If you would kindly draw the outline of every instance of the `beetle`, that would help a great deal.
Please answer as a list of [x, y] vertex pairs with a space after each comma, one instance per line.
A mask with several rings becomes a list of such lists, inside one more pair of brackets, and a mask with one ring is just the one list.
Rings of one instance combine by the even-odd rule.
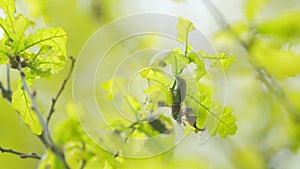
[[184, 100], [186, 96], [186, 81], [183, 79], [179, 77], [176, 77], [176, 78], [172, 87], [171, 89], [170, 87], [170, 91], [172, 95], [173, 103], [171, 106], [171, 113], [173, 118], [179, 123], [183, 122], [182, 121], [182, 118], [181, 105]]

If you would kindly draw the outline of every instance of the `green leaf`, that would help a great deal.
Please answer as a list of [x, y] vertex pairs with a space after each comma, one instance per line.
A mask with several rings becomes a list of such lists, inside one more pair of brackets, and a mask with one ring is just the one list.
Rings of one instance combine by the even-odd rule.
[[26, 1], [29, 5], [30, 6], [30, 10], [29, 11], [31, 16], [35, 18], [40, 17], [38, 16], [45, 15], [47, 12], [46, 13], [47, 9], [47, 1], [45, 0], [26, 0]]
[[15, 12], [14, 1], [0, 1], [0, 6], [4, 11], [6, 15], [5, 19], [1, 18], [0, 21], [0, 25], [4, 32], [4, 38], [7, 43], [11, 46], [11, 50], [10, 51], [12, 55], [16, 55], [24, 46], [25, 41], [26, 37], [26, 31], [30, 25], [34, 25], [34, 23], [22, 15], [20, 14], [15, 14]]
[[300, 12], [287, 12], [274, 19], [266, 21], [261, 24], [257, 26], [258, 33], [265, 35], [270, 36], [276, 37], [277, 39], [287, 41], [296, 40], [300, 40]]
[[209, 115], [207, 119], [207, 123], [206, 123], [209, 134], [213, 136], [217, 134], [218, 133], [221, 137], [225, 137], [228, 135], [234, 135], [237, 129], [237, 127], [235, 123], [235, 119], [231, 114], [233, 109], [226, 107], [223, 108], [221, 103], [219, 102], [214, 102], [212, 106], [209, 110]]
[[[169, 89], [164, 86], [157, 84], [158, 85], [153, 85], [144, 90], [145, 95], [146, 94], [150, 94], [153, 93], [157, 91], [162, 92], [166, 103], [166, 105], [171, 105], [173, 101], [172, 99], [172, 95], [169, 90]], [[153, 99], [151, 99], [152, 103], [154, 101], [155, 103], [155, 100]], [[163, 101], [161, 100], [156, 100], [159, 101]]]
[[211, 62], [210, 66], [219, 70], [220, 71], [225, 71], [235, 62], [235, 58], [233, 54], [232, 53], [230, 54], [221, 53], [219, 54], [210, 54], [205, 52], [201, 50], [202, 51], [198, 51], [199, 55], [203, 58], [207, 60], [210, 60]]
[[139, 111], [141, 110], [141, 103], [137, 100], [138, 99], [128, 94], [126, 94], [125, 98], [126, 96], [128, 100], [130, 105], [134, 110], [138, 112]]
[[12, 30], [13, 31], [10, 35], [10, 36], [12, 39], [13, 40], [11, 46], [11, 53], [12, 55], [16, 55], [20, 53], [20, 51], [24, 49], [25, 45], [26, 35], [26, 31], [30, 25], [31, 23], [31, 21], [26, 18], [22, 15], [20, 15], [20, 14], [16, 16], [13, 21]]
[[37, 46], [41, 48], [40, 49], [39, 51], [33, 55], [28, 55], [32, 57], [31, 68], [33, 68], [31, 72], [31, 73], [35, 73], [37, 75], [44, 75], [41, 73], [46, 73], [55, 74], [59, 72], [64, 66], [67, 56], [66, 45], [67, 39], [67, 35], [63, 29], [59, 28], [49, 28], [45, 29], [41, 29], [36, 31], [36, 33], [32, 34], [29, 35], [25, 42], [25, 45], [21, 52], [25, 51], [30, 53], [30, 49]]
[[41, 135], [43, 130], [43, 128], [36, 114], [32, 109], [32, 105], [28, 96], [25, 91], [20, 88], [19, 88], [13, 93], [12, 98], [12, 107], [17, 110], [20, 114], [24, 123], [28, 125], [34, 134], [39, 135]]
[[209, 114], [209, 113], [205, 108], [201, 107], [198, 108], [196, 123], [197, 128], [202, 129], [205, 127], [207, 118], [208, 118]]
[[217, 130], [218, 134], [222, 137], [226, 137], [228, 135], [234, 135], [238, 127], [237, 126], [235, 123], [236, 119], [235, 121], [234, 115], [233, 117], [232, 114], [231, 114], [233, 110], [231, 109], [232, 108], [224, 107], [221, 119], [217, 128]]
[[128, 80], [123, 78], [116, 77], [108, 81], [101, 84], [102, 89], [106, 91], [107, 93], [107, 94], [106, 98], [110, 100], [113, 99], [114, 95], [118, 93], [126, 93], [125, 85], [127, 84]]
[[189, 65], [189, 59], [185, 57], [183, 52], [178, 48], [175, 48], [167, 54], [163, 59], [163, 60], [166, 64], [167, 65], [172, 65], [172, 70], [173, 74], [178, 75], [180, 74], [181, 70], [185, 68], [188, 63]]
[[5, 13], [7, 14], [7, 18], [10, 18], [15, 12], [16, 11], [15, 6], [15, 1], [13, 0], [0, 0], [0, 8], [2, 8], [4, 12]]
[[201, 55], [196, 54], [198, 53], [193, 52], [188, 54], [188, 58], [190, 61], [191, 62], [195, 64], [196, 66], [195, 72], [196, 72], [194, 76], [196, 77], [194, 77], [196, 81], [200, 81], [199, 80], [206, 72], [205, 66], [201, 59], [200, 58]]
[[281, 80], [287, 77], [293, 77], [299, 74], [300, 74], [300, 65], [299, 67], [300, 60], [300, 56], [299, 54], [295, 54], [294, 52], [290, 50], [286, 50], [282, 49], [281, 44], [276, 43], [272, 41], [267, 41], [258, 40], [254, 41], [251, 49], [250, 50], [252, 58], [256, 63], [257, 64], [261, 66], [269, 73]]
[[259, 16], [259, 12], [265, 3], [269, 1], [267, 0], [248, 0], [246, 1], [245, 12], [246, 18], [251, 21], [256, 17], [254, 16]]
[[165, 86], [168, 86], [169, 82], [169, 81], [166, 77], [161, 70], [153, 68], [147, 68], [143, 69], [140, 73], [140, 74], [142, 78], [146, 78], [157, 82]]
[[178, 33], [177, 38], [179, 42], [183, 43], [187, 43], [188, 39], [188, 35], [191, 31], [195, 30], [195, 28], [192, 22], [183, 18], [184, 17], [179, 17], [178, 19], [178, 23], [176, 27], [178, 31]]
[[[210, 135], [213, 136], [217, 134], [218, 133], [221, 137], [225, 137], [228, 135], [232, 135], [236, 133], [237, 127], [235, 123], [235, 118], [231, 115], [232, 111], [232, 109], [227, 107], [223, 107], [221, 102], [215, 102], [211, 103], [211, 99], [207, 98], [201, 101], [197, 100], [191, 93], [188, 93], [188, 97], [200, 106], [197, 110], [197, 115], [196, 124], [197, 128], [201, 129], [205, 127], [205, 125]], [[194, 109], [192, 108], [194, 112], [195, 108]]]
[[8, 54], [9, 48], [6, 44], [5, 46], [5, 42], [2, 41], [4, 41], [3, 38], [0, 42], [0, 64], [7, 64], [9, 59]]
[[42, 159], [38, 167], [38, 169], [52, 169], [65, 168], [65, 166], [63, 164], [61, 159], [55, 155], [52, 151], [48, 149], [46, 153]]
[[0, 18], [0, 26], [4, 32], [4, 37], [1, 41], [1, 46], [0, 63], [4, 63], [8, 60], [4, 58], [6, 54], [7, 57], [13, 57], [20, 56], [21, 60], [22, 61], [26, 60], [26, 67], [23, 71], [27, 74], [26, 78], [49, 77], [50, 75], [58, 73], [64, 66], [66, 60], [67, 54], [66, 47], [67, 35], [62, 29], [58, 28], [50, 28], [37, 30], [35, 33], [32, 33], [27, 36], [26, 34], [28, 30], [29, 26], [34, 26], [34, 22], [31, 21], [22, 15], [17, 13], [14, 6], [14, 1], [10, 0], [6, 1], [0, 0], [0, 6], [4, 11], [7, 17], [3, 18]]
[[85, 147], [84, 143], [76, 141], [72, 141], [70, 140], [63, 146], [65, 158], [70, 168], [80, 168], [81, 165], [83, 160], [87, 160], [85, 158], [85, 156], [88, 156], [88, 152], [85, 151]]

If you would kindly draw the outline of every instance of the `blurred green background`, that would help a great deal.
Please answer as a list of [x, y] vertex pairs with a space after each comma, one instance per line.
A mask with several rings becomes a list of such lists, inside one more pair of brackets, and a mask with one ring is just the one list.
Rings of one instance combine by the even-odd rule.
[[[263, 0], [242, 0], [212, 1], [232, 27], [238, 35], [232, 35], [226, 27], [222, 27], [214, 17], [202, 0], [184, 0], [180, 1], [162, 0], [28, 0], [16, 0], [17, 10], [37, 22], [37, 27], [55, 26], [64, 28], [68, 35], [68, 54], [77, 57], [81, 49], [87, 40], [97, 29], [115, 19], [133, 14], [149, 12], [173, 15], [177, 17], [182, 16], [192, 21], [198, 29], [212, 41], [218, 52], [232, 52], [236, 57], [236, 64], [226, 72], [227, 83], [226, 88], [226, 104], [233, 108], [238, 127], [237, 133], [233, 136], [222, 139], [216, 136], [203, 145], [197, 145], [199, 136], [192, 134], [171, 152], [158, 157], [146, 159], [126, 159], [123, 168], [243, 168], [256, 169], [263, 168], [294, 169], [299, 168], [300, 124], [295, 117], [300, 116], [300, 53], [300, 2], [296, 0], [271, 0], [267, 2]], [[28, 152], [44, 153], [43, 146], [40, 142], [22, 122], [18, 115], [4, 99], [0, 99], [0, 146]], [[39, 104], [44, 110], [48, 110], [52, 98], [55, 94], [67, 73], [69, 65], [68, 63], [63, 71], [50, 80], [40, 80], [36, 82], [37, 96]], [[67, 118], [66, 105], [72, 101], [72, 84], [69, 82], [58, 104], [50, 126], [52, 130]], [[0, 168], [16, 169], [21, 168], [37, 168], [38, 160], [28, 159], [21, 159], [14, 155], [2, 153], [0, 157]], [[271, 90], [253, 68], [257, 66], [264, 69], [274, 82], [270, 83], [276, 90]], [[0, 80], [5, 83], [5, 67], [0, 66]], [[248, 43], [248, 47], [246, 49], [236, 40], [235, 36]], [[278, 94], [276, 86], [283, 93]], [[259, 6], [264, 6], [260, 11]], [[249, 39], [254, 43], [249, 43]], [[80, 92], [84, 93], [84, 88]], [[292, 108], [295, 113], [291, 113]]]

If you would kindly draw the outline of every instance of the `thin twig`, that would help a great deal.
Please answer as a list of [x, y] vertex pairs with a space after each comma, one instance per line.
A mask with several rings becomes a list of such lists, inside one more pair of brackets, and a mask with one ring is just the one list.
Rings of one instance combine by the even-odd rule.
[[25, 73], [21, 70], [21, 66], [20, 68], [18, 68], [22, 85], [23, 90], [26, 92], [29, 97], [31, 101], [32, 107], [31, 107], [33, 111], [34, 111], [38, 118], [40, 123], [42, 124], [43, 129], [47, 128], [46, 127], [46, 124], [42, 116], [42, 114], [38, 108], [38, 107], [33, 94], [31, 92], [28, 86], [25, 78]]
[[87, 161], [86, 160], [82, 160], [82, 163], [81, 164], [80, 169], [84, 169], [85, 166]]
[[55, 110], [55, 108], [56, 102], [57, 102], [65, 87], [65, 86], [70, 78], [74, 69], [76, 60], [71, 56], [70, 55], [71, 65], [71, 66], [67, 76], [64, 80], [58, 92], [55, 97], [55, 98], [52, 99], [52, 103], [47, 117], [46, 124], [48, 125], [53, 114]]
[[7, 66], [7, 78], [6, 76], [7, 84], [7, 90], [11, 95], [12, 91], [11, 93], [11, 88], [10, 75], [10, 68], [8, 64]]
[[[273, 92], [278, 100], [281, 101], [284, 107], [294, 118], [297, 122], [300, 122], [300, 116], [297, 110], [293, 104], [290, 101], [277, 82], [267, 73], [263, 67], [256, 65], [248, 56], [248, 60], [251, 65], [257, 73], [259, 78], [270, 91]], [[250, 54], [249, 50], [251, 43], [247, 43], [243, 41], [235, 31], [229, 24], [229, 22], [225, 19], [221, 13], [216, 7], [210, 0], [203, 0], [203, 1], [206, 6], [208, 10], [219, 24], [223, 27], [230, 31], [248, 54]]]
[[0, 149], [1, 153], [9, 153], [17, 155], [21, 158], [27, 158], [38, 159], [40, 160], [41, 158], [42, 157], [36, 154], [37, 153], [32, 153], [28, 154], [21, 152], [11, 149], [2, 148], [0, 145]]
[[43, 129], [42, 135], [38, 136], [46, 147], [51, 149], [54, 154], [58, 157], [60, 158], [63, 163], [65, 169], [69, 169], [70, 168], [67, 163], [64, 155], [63, 152], [61, 152], [59, 148], [54, 145], [52, 137], [47, 125], [39, 110], [33, 94], [31, 92], [28, 86], [25, 78], [25, 74], [22, 70], [20, 64], [18, 68], [22, 85], [23, 90], [26, 92], [30, 99], [32, 104], [32, 109], [35, 113], [37, 116], [39, 120], [42, 125]]
[[0, 87], [1, 93], [3, 97], [4, 98], [10, 102], [11, 102], [11, 92], [4, 88], [4, 85], [3, 87], [2, 82], [0, 82]]

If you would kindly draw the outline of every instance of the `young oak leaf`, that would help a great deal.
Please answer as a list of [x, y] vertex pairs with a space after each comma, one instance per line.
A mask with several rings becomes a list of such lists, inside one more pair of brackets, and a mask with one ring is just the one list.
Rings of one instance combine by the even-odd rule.
[[64, 66], [67, 54], [66, 49], [67, 34], [62, 29], [58, 28], [50, 28], [37, 30], [36, 32], [32, 33], [27, 36], [27, 31], [30, 25], [33, 27], [34, 23], [22, 15], [17, 13], [14, 5], [15, 5], [13, 0], [0, 0], [0, 8], [2, 8], [7, 17], [3, 18], [0, 18], [0, 26], [4, 32], [4, 36], [1, 42], [1, 46], [0, 63], [4, 63], [13, 57], [19, 56], [22, 60], [26, 60], [24, 72], [27, 74], [27, 78], [46, 77], [59, 72]]
[[35, 135], [41, 135], [43, 129], [38, 117], [32, 109], [32, 105], [28, 96], [25, 91], [20, 88], [19, 88], [15, 91], [14, 92], [12, 98], [12, 107], [17, 110], [20, 114], [25, 124], [27, 124]]
[[231, 115], [232, 111], [232, 109], [227, 107], [223, 107], [221, 103], [219, 102], [214, 102], [209, 110], [208, 108], [207, 110], [209, 113], [206, 124], [209, 134], [212, 136], [216, 135], [218, 133], [221, 137], [225, 137], [228, 135], [234, 135], [237, 129], [237, 125], [235, 123], [235, 118]]
[[210, 54], [201, 50], [197, 52], [203, 59], [210, 60], [211, 62], [210, 66], [213, 68], [215, 68], [220, 71], [225, 71], [231, 66], [232, 66], [235, 61], [235, 57], [232, 53], [230, 54], [221, 53], [219, 54]]
[[18, 54], [19, 50], [23, 50], [21, 49], [24, 48], [24, 45], [26, 37], [26, 31], [29, 27], [30, 25], [34, 25], [34, 23], [22, 15], [20, 14], [15, 14], [15, 12], [14, 1], [0, 1], [0, 6], [4, 11], [6, 15], [6, 17], [4, 18], [0, 18], [0, 27], [3, 29], [4, 33], [4, 44], [9, 46], [11, 47], [10, 52], [10, 54], [14, 55]]
[[13, 0], [0, 0], [0, 8], [2, 8], [5, 14], [6, 13], [8, 15], [7, 17], [13, 16], [13, 15], [15, 12], [16, 11], [15, 6], [15, 1]]
[[217, 131], [221, 137], [226, 137], [228, 135], [234, 135], [238, 127], [237, 126], [235, 123], [235, 117], [231, 114], [233, 110], [232, 109], [228, 107], [224, 107], [223, 112], [221, 119], [217, 128]]
[[11, 33], [13, 33], [13, 26], [14, 14], [16, 10], [15, 7], [15, 2], [12, 0], [0, 0], [0, 7], [6, 15], [6, 17], [4, 18], [0, 17], [0, 27], [3, 29], [4, 33], [4, 38], [11, 40], [13, 39], [10, 36]]
[[198, 81], [199, 81], [199, 80], [206, 72], [205, 66], [203, 62], [200, 58], [200, 55], [196, 54], [198, 53], [192, 52], [188, 54], [188, 58], [190, 61], [191, 62], [195, 64], [196, 66], [195, 73], [196, 71], [195, 76], [195, 80]]
[[29, 66], [32, 70], [31, 73], [35, 73], [41, 77], [44, 73], [55, 74], [59, 72], [64, 66], [67, 56], [66, 45], [67, 39], [67, 35], [63, 29], [59, 28], [49, 28], [43, 29], [38, 30], [33, 34], [29, 35], [25, 42], [25, 46], [21, 52], [25, 51], [29, 53], [31, 48], [37, 46], [40, 48], [39, 51], [31, 55]]
[[2, 45], [4, 44], [3, 40], [4, 42], [3, 38], [0, 42], [0, 64], [7, 64], [8, 62], [8, 58], [7, 54], [9, 50], [9, 47], [6, 45]]
[[178, 23], [176, 27], [178, 31], [177, 38], [178, 41], [182, 43], [186, 43], [188, 39], [188, 35], [191, 31], [195, 30], [195, 27], [192, 22], [183, 18], [184, 17], [179, 17], [178, 19]]
[[178, 48], [175, 48], [167, 54], [163, 59], [166, 65], [172, 65], [172, 72], [177, 75], [180, 74], [181, 70], [185, 68], [188, 63], [189, 65], [189, 59], [185, 57], [183, 52]]
[[[169, 106], [170, 105], [172, 104], [173, 100], [172, 101], [172, 96], [169, 90], [164, 86], [157, 84], [158, 85], [153, 85], [145, 89], [144, 92], [145, 94], [150, 95], [150, 99], [151, 98], [151, 94], [158, 91], [163, 94], [165, 100], [165, 104]], [[157, 97], [158, 96], [154, 97], [157, 98]], [[159, 101], [161, 101], [160, 99]]]
[[199, 106], [197, 110], [196, 127], [200, 129], [204, 128], [206, 125], [206, 127], [208, 131], [211, 136], [215, 136], [218, 133], [221, 137], [225, 137], [228, 135], [234, 135], [237, 129], [237, 125], [235, 123], [235, 118], [231, 115], [232, 111], [232, 109], [227, 107], [223, 107], [221, 102], [215, 102], [211, 103], [211, 98], [206, 98], [200, 102], [189, 93], [188, 94], [189, 98], [190, 98], [195, 102], [199, 104]]
[[157, 82], [165, 86], [168, 86], [169, 82], [169, 81], [166, 77], [161, 70], [153, 68], [147, 68], [143, 69], [140, 73], [140, 74], [142, 78], [146, 78]]

